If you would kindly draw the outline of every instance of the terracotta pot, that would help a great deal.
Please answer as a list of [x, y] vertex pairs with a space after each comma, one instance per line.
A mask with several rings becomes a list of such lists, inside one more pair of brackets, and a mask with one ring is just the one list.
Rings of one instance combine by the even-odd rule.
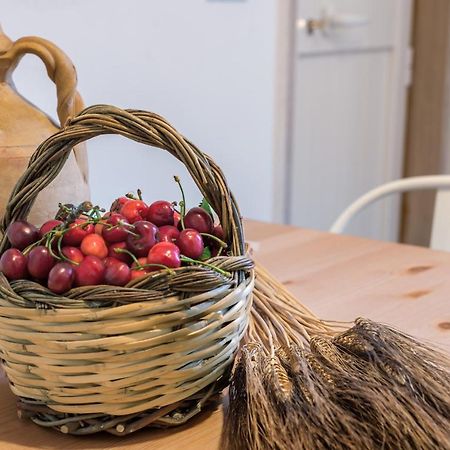
[[[67, 119], [82, 110], [84, 106], [81, 98], [76, 89], [77, 81], [76, 71], [70, 59], [57, 47], [47, 40], [36, 37], [25, 37], [13, 42], [5, 35], [0, 26], [0, 218], [4, 214], [10, 193], [27, 166], [31, 155], [41, 142], [64, 126]], [[38, 226], [53, 216], [58, 209], [58, 202], [76, 204], [89, 199], [88, 170], [86, 150], [84, 145], [79, 145], [72, 152], [63, 170], [55, 180], [40, 193], [28, 219]], [[12, 74], [17, 65], [25, 54], [33, 54], [39, 57], [44, 63], [50, 78], [55, 83], [57, 92], [57, 109], [60, 125], [56, 124], [52, 119], [21, 96], [16, 90], [12, 80]]]

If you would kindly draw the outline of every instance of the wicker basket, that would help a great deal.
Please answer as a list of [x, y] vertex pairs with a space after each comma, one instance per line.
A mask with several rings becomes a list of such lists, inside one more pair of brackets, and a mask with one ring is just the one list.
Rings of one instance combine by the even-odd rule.
[[[122, 110], [111, 106], [97, 105], [86, 109], [67, 123], [64, 129], [42, 143], [32, 157], [28, 168], [12, 192], [1, 227], [3, 231], [13, 221], [26, 218], [38, 193], [54, 179], [61, 170], [74, 146], [98, 135], [117, 134], [145, 144], [167, 150], [184, 164], [202, 193], [218, 215], [231, 249], [230, 256], [211, 258], [211, 263], [232, 274], [228, 277], [208, 268], [196, 266], [182, 267], [172, 273], [161, 271], [133, 281], [124, 288], [109, 286], [81, 287], [73, 289], [63, 296], [57, 296], [41, 285], [25, 280], [10, 282], [0, 273], [0, 352], [11, 389], [18, 398], [19, 415], [28, 417], [39, 425], [56, 428], [64, 433], [89, 434], [104, 430], [122, 436], [146, 426], [169, 426], [184, 423], [219, 393], [228, 382], [229, 371], [248, 323], [254, 277], [252, 261], [246, 256], [240, 214], [234, 198], [219, 167], [157, 114], [136, 110]], [[0, 253], [9, 246], [3, 232]]]

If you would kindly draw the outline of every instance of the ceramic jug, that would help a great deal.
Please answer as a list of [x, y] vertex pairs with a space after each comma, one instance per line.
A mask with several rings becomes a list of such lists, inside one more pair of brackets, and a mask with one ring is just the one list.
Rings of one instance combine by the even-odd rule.
[[[23, 174], [30, 157], [40, 143], [63, 127], [68, 118], [73, 116], [83, 109], [83, 102], [76, 89], [77, 81], [76, 71], [70, 59], [56, 46], [47, 40], [37, 37], [24, 37], [13, 42], [5, 35], [0, 26], [0, 220], [3, 215], [10, 194], [19, 177]], [[58, 202], [77, 204], [89, 199], [88, 172], [86, 149], [84, 144], [76, 146], [64, 168], [57, 178], [39, 194], [29, 216], [29, 221], [38, 225], [53, 217], [58, 209]], [[49, 78], [56, 84], [57, 100], [57, 112], [60, 124], [57, 124], [43, 112], [24, 98], [16, 91], [12, 78], [12, 73], [25, 54], [34, 54], [44, 62]]]

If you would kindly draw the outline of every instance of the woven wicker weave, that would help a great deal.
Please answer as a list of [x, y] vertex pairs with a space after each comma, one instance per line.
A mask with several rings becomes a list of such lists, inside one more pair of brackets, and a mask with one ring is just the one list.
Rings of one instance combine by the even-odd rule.
[[[115, 434], [127, 434], [145, 426], [168, 426], [183, 423], [195, 414], [227, 384], [229, 371], [247, 326], [254, 280], [252, 261], [246, 255], [240, 213], [220, 168], [213, 161], [177, 132], [160, 116], [145, 111], [123, 110], [110, 106], [100, 105], [88, 108], [68, 122], [64, 129], [43, 142], [32, 157], [28, 168], [12, 192], [0, 231], [16, 220], [25, 219], [38, 193], [57, 176], [75, 145], [102, 134], [117, 134], [145, 144], [167, 150], [184, 164], [202, 193], [217, 213], [231, 249], [230, 256], [212, 258], [209, 262], [231, 273], [230, 278], [204, 267], [192, 266], [176, 269], [174, 273], [157, 272], [132, 282], [124, 288], [109, 286], [82, 287], [73, 289], [63, 296], [55, 295], [41, 285], [25, 280], [10, 282], [0, 273], [0, 346], [1, 358], [13, 392], [19, 397], [19, 412], [41, 425], [56, 428], [66, 433], [87, 434], [105, 430]], [[0, 254], [9, 246], [4, 234], [0, 244]]]

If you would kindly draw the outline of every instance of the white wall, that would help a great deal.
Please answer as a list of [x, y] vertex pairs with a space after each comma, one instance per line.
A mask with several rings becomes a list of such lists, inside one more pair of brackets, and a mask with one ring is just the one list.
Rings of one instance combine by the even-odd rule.
[[[37, 35], [52, 40], [71, 57], [78, 70], [79, 88], [86, 104], [107, 103], [123, 107], [146, 109], [162, 114], [180, 131], [216, 160], [225, 172], [245, 216], [265, 220], [272, 219], [273, 195], [272, 158], [274, 109], [276, 0], [126, 0], [0, 0], [0, 21], [6, 34], [15, 39], [25, 35]], [[106, 207], [115, 196], [140, 187], [148, 199], [179, 199], [178, 192], [172, 180], [172, 174], [180, 174], [185, 180], [190, 202], [196, 202], [198, 197], [179, 164], [166, 153], [144, 147], [121, 138], [108, 136], [89, 141], [93, 199]], [[22, 94], [54, 116], [55, 98], [53, 85], [47, 79], [43, 65], [33, 56], [24, 59], [15, 76], [16, 85]]]

